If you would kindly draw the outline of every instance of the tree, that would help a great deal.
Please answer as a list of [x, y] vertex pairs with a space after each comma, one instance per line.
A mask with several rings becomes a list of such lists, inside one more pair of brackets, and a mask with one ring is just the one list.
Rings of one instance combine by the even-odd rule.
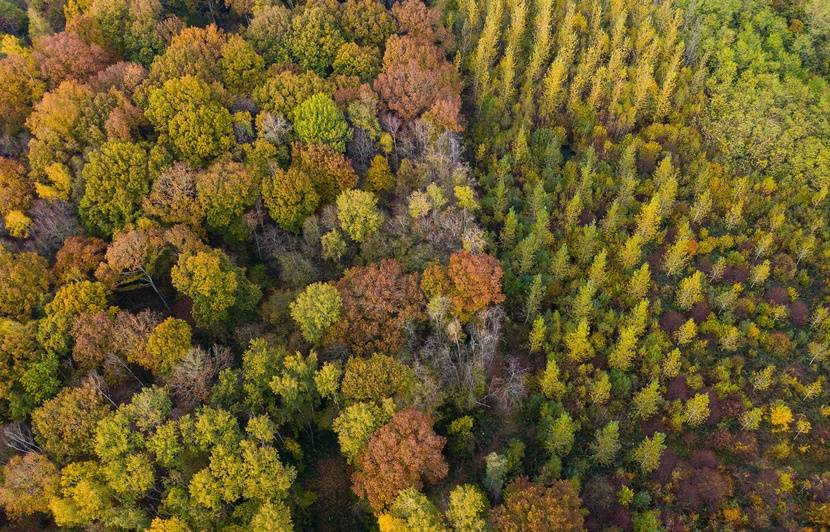
[[31, 452], [21, 455], [13, 455], [3, 468], [3, 482], [0, 486], [0, 504], [4, 509], [7, 515], [13, 519], [37, 513], [49, 513], [49, 500], [56, 489], [59, 477], [58, 468], [43, 454]]
[[0, 285], [0, 316], [13, 318], [19, 321], [25, 321], [31, 318], [34, 311], [39, 308], [48, 293], [50, 277], [46, 260], [38, 254], [29, 252], [15, 254], [0, 245], [0, 277], [3, 281]]
[[40, 345], [49, 352], [60, 355], [68, 352], [70, 331], [75, 319], [82, 313], [102, 311], [106, 306], [107, 300], [107, 292], [101, 283], [85, 281], [67, 284], [59, 289], [52, 300], [44, 308], [45, 316], [38, 324], [37, 338]]
[[227, 88], [235, 94], [246, 94], [250, 92], [250, 88], [259, 85], [264, 77], [264, 59], [255, 51], [254, 47], [238, 35], [233, 34], [223, 46], [222, 51], [221, 65], [223, 74], [222, 80]]
[[657, 432], [653, 436], [645, 438], [634, 450], [632, 454], [633, 461], [637, 462], [642, 472], [646, 474], [656, 470], [659, 465], [662, 453], [665, 448], [665, 434]]
[[66, 239], [56, 255], [54, 264], [52, 268], [52, 273], [56, 284], [60, 285], [83, 280], [88, 280], [102, 261], [104, 261], [107, 248], [106, 241], [93, 237], [73, 236]]
[[283, 501], [265, 501], [259, 508], [251, 520], [251, 528], [255, 530], [261, 530], [267, 532], [278, 532], [286, 530], [293, 530], [293, 525], [291, 513], [289, 508]]
[[594, 349], [590, 341], [589, 336], [590, 329], [587, 318], [582, 318], [574, 329], [565, 335], [565, 344], [568, 350], [568, 357], [572, 360], [579, 363], [583, 362], [591, 358], [594, 353]]
[[30, 53], [20, 53], [16, 54], [8, 54], [0, 60], [0, 113], [0, 121], [3, 133], [13, 135], [21, 129], [33, 107], [41, 98], [45, 90], [45, 85], [39, 78], [37, 74], [37, 65]]
[[553, 530], [562, 531], [581, 531], [583, 527], [583, 519], [580, 499], [572, 484], [567, 481], [560, 480], [547, 487], [531, 483], [523, 476], [509, 484], [506, 490], [505, 502], [492, 510], [491, 518], [496, 530], [507, 532], [521, 531], [540, 532]]
[[342, 370], [339, 362], [326, 362], [316, 373], [314, 377], [315, 387], [321, 398], [331, 398], [334, 402], [338, 404], [338, 394], [340, 386], [340, 381], [342, 374]]
[[341, 452], [350, 463], [354, 463], [367, 445], [373, 433], [391, 419], [394, 412], [394, 403], [388, 399], [379, 404], [372, 402], [360, 402], [352, 404], [343, 409], [331, 426], [337, 437]]
[[400, 263], [393, 259], [388, 259], [381, 262], [362, 267], [358, 266], [349, 269], [335, 285], [342, 299], [343, 311], [342, 317], [332, 329], [328, 336], [331, 343], [348, 345], [358, 354], [376, 352], [396, 353], [403, 345], [405, 326], [421, 316], [423, 301], [419, 288], [418, 274], [404, 274]]
[[540, 384], [543, 394], [550, 399], [560, 399], [565, 394], [566, 388], [560, 377], [560, 371], [555, 359], [553, 356], [548, 356], [545, 370], [541, 376], [540, 380]]
[[301, 141], [308, 143], [321, 143], [330, 145], [334, 150], [341, 153], [345, 151], [345, 143], [349, 136], [349, 127], [342, 112], [337, 107], [331, 97], [324, 93], [316, 93], [298, 105], [293, 111], [291, 115], [295, 130]]
[[171, 271], [171, 279], [174, 287], [192, 300], [193, 304], [192, 312], [198, 326], [205, 329], [227, 324], [234, 319], [244, 318], [257, 304], [261, 296], [260, 289], [246, 278], [243, 270], [235, 266], [221, 250], [215, 249], [208, 251], [200, 251], [195, 254], [183, 254]]
[[167, 373], [181, 360], [185, 357], [191, 347], [191, 328], [185, 321], [170, 317], [158, 324], [149, 335], [144, 356], [137, 362], [157, 375], [163, 375]]
[[57, 87], [63, 80], [71, 80], [83, 82], [99, 71], [106, 67], [110, 60], [110, 56], [101, 47], [94, 43], [90, 44], [81, 39], [80, 35], [70, 32], [62, 32], [51, 35], [34, 40], [32, 56], [38, 65], [42, 78], [47, 81], [51, 88]]
[[111, 289], [131, 290], [142, 287], [150, 287], [156, 294], [164, 305], [168, 306], [155, 280], [162, 274], [163, 261], [169, 248], [161, 231], [153, 226], [148, 229], [134, 229], [117, 233], [107, 250], [104, 262], [100, 263], [95, 273], [97, 279]]
[[45, 452], [54, 457], [60, 463], [92, 453], [96, 426], [99, 420], [108, 414], [110, 409], [93, 381], [87, 380], [81, 386], [64, 388], [56, 397], [46, 402], [32, 413], [32, 424], [36, 439]]
[[110, 311], [81, 313], [73, 322], [71, 332], [74, 342], [72, 349], [72, 359], [80, 370], [93, 370], [106, 363], [111, 356], [119, 357], [115, 327], [115, 313]]
[[205, 221], [208, 229], [229, 237], [233, 239], [240, 239], [248, 233], [242, 217], [246, 210], [253, 206], [259, 194], [259, 184], [254, 173], [240, 163], [224, 160], [213, 164], [205, 171], [198, 173], [195, 180], [196, 197], [205, 215]]
[[25, 211], [30, 207], [33, 194], [34, 188], [32, 183], [25, 174], [25, 169], [22, 164], [14, 159], [5, 157], [0, 157], [0, 216], [5, 217], [10, 211]]
[[486, 516], [489, 509], [489, 502], [484, 494], [477, 486], [470, 484], [457, 485], [450, 491], [448, 507], [446, 514], [453, 530], [460, 532], [480, 532], [486, 530], [487, 524]]
[[288, 45], [285, 38], [290, 28], [291, 22], [291, 10], [279, 4], [261, 7], [257, 9], [247, 28], [245, 36], [268, 65], [275, 63], [290, 63]]
[[168, 519], [164, 519], [160, 517], [155, 517], [150, 524], [147, 532], [190, 532], [190, 529], [184, 521], [177, 517], [172, 517]]
[[342, 10], [340, 18], [340, 23], [346, 40], [356, 42], [361, 45], [380, 46], [386, 41], [388, 37], [396, 31], [396, 23], [382, 3], [377, 0], [348, 0], [342, 4]]
[[620, 331], [617, 343], [608, 358], [609, 366], [622, 371], [627, 371], [635, 354], [635, 350], [637, 342], [637, 336], [635, 328], [630, 326], [625, 326]]
[[335, 75], [354, 76], [363, 81], [372, 81], [380, 70], [380, 56], [379, 51], [376, 47], [368, 46], [360, 46], [353, 42], [349, 42], [340, 46], [332, 65]]
[[196, 182], [197, 172], [184, 164], [178, 162], [166, 169], [154, 180], [150, 191], [143, 201], [143, 209], [145, 213], [158, 219], [162, 222], [173, 225], [178, 224], [184, 224], [195, 229], [200, 227], [204, 216], [204, 208], [197, 198]]
[[69, 80], [63, 82], [55, 89], [45, 94], [26, 121], [27, 127], [34, 137], [29, 144], [29, 154], [30, 174], [36, 181], [46, 177], [46, 168], [56, 164], [65, 167], [88, 147], [101, 145], [105, 141], [104, 123], [115, 102], [105, 94], [96, 95], [88, 86]]
[[410, 368], [389, 356], [378, 353], [374, 353], [370, 358], [350, 357], [347, 363], [342, 385], [342, 392], [347, 400], [356, 402], [365, 401], [373, 401], [379, 404], [386, 398], [400, 398], [411, 392], [415, 381], [415, 376]]
[[429, 7], [420, 0], [407, 0], [393, 6], [392, 12], [398, 24], [399, 33], [418, 39], [423, 44], [438, 44], [444, 49], [449, 49], [452, 44], [452, 36], [447, 28], [442, 23], [442, 16], [440, 10], [433, 7]]
[[389, 164], [386, 158], [381, 155], [375, 155], [372, 160], [367, 172], [366, 180], [368, 189], [371, 191], [378, 192], [389, 189], [392, 186], [394, 178], [391, 172]]
[[150, 90], [145, 115], [170, 144], [177, 156], [189, 164], [196, 166], [203, 166], [210, 160], [230, 150], [235, 145], [235, 138], [233, 134], [232, 117], [229, 111], [217, 101], [210, 87], [203, 81], [191, 75], [170, 79], [161, 86]]
[[[116, 55], [145, 65], [149, 64], [164, 51], [169, 39], [164, 37], [171, 31], [161, 22], [164, 15], [162, 4], [155, 2], [145, 2], [103, 1], [99, 0], [88, 4], [78, 13], [70, 17], [69, 26], [82, 28], [85, 23], [93, 24], [100, 33], [100, 38]], [[70, 10], [68, 5], [65, 11]]]
[[499, 304], [504, 301], [505, 297], [501, 290], [502, 269], [497, 259], [490, 255], [481, 253], [475, 254], [465, 251], [454, 253], [450, 258], [446, 273], [452, 284], [450, 297], [454, 312], [463, 321], [467, 321], [477, 312], [492, 304]]
[[555, 419], [550, 416], [545, 416], [543, 422], [546, 426], [542, 427], [543, 435], [542, 437], [544, 446], [548, 451], [561, 457], [568, 455], [573, 447], [577, 425], [573, 420], [568, 412], [561, 412]]
[[322, 75], [333, 62], [337, 51], [344, 41], [337, 18], [338, 5], [320, 0], [302, 6], [292, 17], [291, 28], [287, 36], [287, 45], [293, 60], [304, 70], [312, 70]]
[[72, 462], [62, 469], [59, 489], [55, 497], [50, 500], [50, 507], [57, 525], [63, 527], [76, 527], [89, 525], [95, 521], [103, 519], [105, 511], [114, 510], [113, 493], [106, 483], [101, 469], [95, 461]]
[[[387, 40], [383, 61], [383, 69], [372, 85], [388, 108], [397, 113], [405, 120], [415, 119], [432, 108], [439, 101], [453, 102], [459, 100], [460, 88], [459, 77], [453, 65], [445, 60], [442, 52], [433, 44], [410, 35], [400, 36], [394, 35]], [[413, 4], [419, 2], [407, 2]]]
[[101, 146], [99, 150], [92, 152], [81, 173], [84, 184], [84, 193], [79, 204], [80, 217], [86, 227], [102, 236], [108, 236], [130, 223], [137, 217], [143, 198], [149, 192], [151, 181], [149, 174], [147, 154], [141, 146], [132, 143], [119, 141], [110, 141]]
[[295, 143], [292, 147], [292, 166], [296, 165], [299, 169], [308, 174], [319, 197], [321, 205], [331, 203], [343, 192], [356, 187], [358, 181], [358, 177], [353, 168], [350, 160], [326, 144], [304, 144]]
[[358, 459], [358, 470], [352, 475], [353, 489], [358, 496], [366, 497], [374, 511], [380, 512], [393, 503], [396, 496], [401, 490], [411, 487], [421, 489], [424, 480], [435, 483], [445, 477], [448, 471], [448, 467], [441, 453], [446, 440], [432, 432], [432, 420], [426, 415], [416, 410], [409, 409], [396, 413], [389, 422], [374, 433]]
[[710, 413], [709, 408], [709, 395], [706, 393], [699, 393], [687, 401], [684, 408], [683, 418], [686, 423], [693, 427], [701, 426], [708, 418]]
[[383, 221], [383, 215], [377, 208], [377, 197], [371, 192], [353, 189], [342, 192], [337, 198], [338, 219], [341, 227], [350, 238], [357, 242], [363, 242], [366, 238], [371, 236], [379, 230]]
[[637, 417], [641, 419], [647, 419], [653, 415], [657, 410], [660, 402], [662, 398], [659, 389], [659, 381], [653, 380], [650, 384], [642, 389], [634, 395], [633, 400], [634, 412]]
[[427, 532], [443, 532], [447, 530], [443, 523], [440, 513], [431, 501], [416, 489], [410, 487], [403, 490], [398, 494], [388, 513], [380, 515], [378, 519], [378, 524], [381, 532], [393, 532], [397, 530], [415, 530]]
[[278, 70], [269, 76], [261, 86], [254, 89], [252, 96], [263, 111], [275, 113], [285, 118], [289, 117], [297, 106], [302, 102], [319, 93], [325, 93], [330, 94], [334, 92], [334, 87], [331, 82], [323, 79], [313, 71], [306, 71], [299, 74], [290, 69]]
[[280, 423], [285, 423], [299, 418], [307, 420], [318, 399], [315, 393], [316, 389], [314, 378], [317, 367], [317, 355], [313, 350], [305, 358], [300, 352], [286, 352], [279, 363], [276, 374], [269, 382], [269, 389], [278, 397], [279, 407], [276, 414], [276, 420]]
[[223, 76], [222, 65], [222, 50], [227, 40], [224, 32], [213, 24], [203, 27], [186, 27], [173, 36], [164, 53], [152, 59], [150, 67], [149, 79], [156, 87], [177, 78], [194, 77], [208, 84], [221, 81]]
[[291, 316], [300, 329], [306, 340], [312, 343], [317, 343], [340, 318], [343, 307], [341, 296], [333, 285], [319, 282], [307, 286], [290, 305]]
[[271, 173], [263, 179], [262, 186], [263, 199], [270, 215], [280, 226], [289, 231], [297, 231], [307, 217], [315, 212], [319, 204], [320, 199], [308, 173], [293, 164], [288, 170], [283, 170], [277, 167], [272, 167]]
[[593, 458], [596, 462], [602, 465], [610, 465], [614, 460], [621, 447], [619, 440], [619, 423], [616, 421], [612, 421], [596, 431], [595, 439], [591, 446]]
[[694, 304], [702, 300], [703, 296], [703, 288], [702, 284], [703, 274], [699, 270], [694, 273], [682, 279], [677, 290], [676, 298], [676, 302], [679, 308], [686, 310], [691, 309]]
[[207, 401], [210, 397], [215, 378], [219, 375], [222, 370], [229, 366], [232, 360], [232, 354], [230, 349], [214, 344], [210, 349], [205, 350], [199, 347], [190, 348], [184, 358], [180, 360], [164, 378], [165, 382], [178, 402], [186, 408], [192, 408], [199, 404]]

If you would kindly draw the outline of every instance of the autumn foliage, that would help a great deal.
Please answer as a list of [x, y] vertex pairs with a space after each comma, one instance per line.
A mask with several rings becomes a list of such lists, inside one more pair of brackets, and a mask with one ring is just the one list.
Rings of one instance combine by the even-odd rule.
[[360, 496], [365, 496], [375, 511], [380, 511], [390, 505], [399, 491], [408, 487], [420, 489], [425, 481], [432, 483], [439, 481], [447, 475], [448, 467], [441, 452], [446, 440], [432, 431], [432, 421], [430, 417], [416, 410], [402, 410], [394, 415], [391, 421], [377, 430], [358, 459], [358, 470], [352, 475], [353, 489]]
[[384, 352], [393, 354], [402, 347], [405, 325], [421, 316], [423, 303], [418, 286], [418, 275], [403, 273], [400, 263], [392, 259], [363, 267], [353, 267], [335, 284], [343, 300], [343, 316], [328, 335], [332, 343], [346, 342], [358, 353]]

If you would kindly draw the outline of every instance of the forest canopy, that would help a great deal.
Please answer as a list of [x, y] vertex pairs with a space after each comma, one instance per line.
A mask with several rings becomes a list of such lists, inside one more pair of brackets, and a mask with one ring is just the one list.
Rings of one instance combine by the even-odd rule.
[[339, 0], [187, 2], [148, 0], [0, 0], [0, 527], [11, 530], [290, 531], [548, 531], [822, 530], [830, 526], [830, 216], [830, 5], [826, 0]]

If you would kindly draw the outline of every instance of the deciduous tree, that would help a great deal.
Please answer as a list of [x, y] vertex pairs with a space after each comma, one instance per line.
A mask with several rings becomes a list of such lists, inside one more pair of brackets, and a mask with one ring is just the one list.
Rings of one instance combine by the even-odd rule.
[[383, 221], [383, 214], [377, 209], [377, 198], [372, 192], [354, 189], [342, 192], [337, 198], [337, 210], [340, 226], [351, 239], [357, 242], [362, 242], [379, 230]]
[[405, 328], [408, 323], [418, 319], [422, 312], [423, 300], [420, 293], [418, 274], [404, 274], [401, 266], [394, 258], [366, 266], [350, 268], [336, 284], [342, 300], [344, 314], [328, 335], [331, 343], [348, 345], [358, 354], [370, 353], [374, 351], [396, 353], [402, 346]]
[[291, 113], [294, 129], [301, 141], [308, 143], [320, 143], [327, 144], [340, 153], [345, 152], [345, 144], [350, 135], [349, 127], [342, 112], [337, 107], [331, 97], [324, 93], [317, 93], [300, 103]]
[[48, 292], [50, 277], [47, 264], [44, 258], [35, 253], [27, 252], [15, 254], [0, 245], [0, 277], [3, 281], [0, 285], [0, 316], [13, 318], [19, 321], [25, 321], [31, 318], [34, 311], [40, 307]]
[[350, 357], [347, 363], [342, 385], [342, 393], [349, 402], [374, 401], [379, 404], [385, 399], [390, 398], [401, 399], [411, 392], [415, 381], [414, 374], [410, 368], [389, 356], [378, 353], [374, 353], [370, 358]]
[[59, 475], [58, 468], [43, 454], [31, 452], [21, 455], [13, 455], [3, 468], [3, 482], [0, 486], [0, 505], [11, 518], [15, 518], [40, 513], [49, 513], [49, 499], [53, 495], [58, 483]]
[[560, 480], [547, 487], [531, 483], [522, 476], [507, 487], [505, 501], [502, 505], [495, 507], [491, 513], [491, 518], [497, 530], [507, 532], [517, 532], [521, 531], [540, 532], [553, 530], [577, 532], [583, 530], [583, 519], [580, 499], [571, 482]]
[[289, 231], [298, 231], [303, 221], [317, 209], [320, 199], [309, 174], [298, 166], [293, 165], [286, 170], [273, 166], [270, 174], [263, 179], [262, 186], [263, 199], [270, 215], [280, 226]]
[[193, 316], [199, 326], [203, 328], [215, 327], [227, 323], [232, 316], [236, 319], [242, 318], [254, 308], [261, 296], [260, 289], [246, 278], [243, 270], [235, 266], [221, 250], [214, 249], [209, 251], [200, 251], [195, 254], [184, 254], [180, 256], [178, 262], [171, 270], [171, 279], [174, 286], [193, 301]]
[[356, 494], [367, 498], [371, 507], [377, 512], [382, 511], [394, 502], [395, 497], [402, 490], [410, 487], [421, 489], [424, 480], [435, 483], [445, 477], [448, 471], [448, 467], [441, 453], [446, 439], [436, 435], [432, 430], [432, 420], [426, 415], [416, 410], [404, 410], [395, 414], [390, 422], [376, 431], [358, 458], [358, 470], [352, 475], [353, 487]]
[[231, 114], [214, 96], [210, 87], [202, 80], [191, 75], [166, 80], [163, 85], [150, 91], [145, 115], [159, 132], [165, 135], [166, 140], [180, 158], [195, 166], [203, 166], [210, 160], [230, 150], [235, 144]]
[[93, 381], [87, 380], [81, 386], [65, 388], [53, 399], [46, 402], [32, 413], [32, 424], [36, 439], [45, 452], [54, 457], [60, 463], [92, 453], [96, 426], [99, 420], [108, 414], [111, 409]]
[[480, 532], [486, 530], [487, 524], [486, 517], [490, 506], [486, 495], [476, 486], [472, 484], [463, 484], [455, 487], [450, 491], [448, 507], [446, 513], [453, 530], [460, 532]]
[[84, 193], [79, 204], [81, 220], [90, 230], [103, 236], [108, 236], [132, 221], [137, 217], [142, 200], [150, 190], [151, 179], [149, 174], [147, 153], [140, 145], [119, 141], [110, 141], [101, 146], [100, 150], [91, 153], [81, 173], [84, 184]]
[[336, 288], [330, 284], [317, 282], [307, 286], [290, 305], [291, 316], [300, 329], [306, 340], [312, 343], [317, 343], [340, 318], [343, 308], [342, 299]]
[[89, 44], [83, 40], [76, 33], [63, 31], [59, 33], [38, 39], [34, 43], [32, 57], [37, 62], [42, 78], [48, 82], [50, 88], [57, 87], [63, 80], [72, 80], [83, 82], [107, 66], [110, 61], [110, 57], [98, 44]]

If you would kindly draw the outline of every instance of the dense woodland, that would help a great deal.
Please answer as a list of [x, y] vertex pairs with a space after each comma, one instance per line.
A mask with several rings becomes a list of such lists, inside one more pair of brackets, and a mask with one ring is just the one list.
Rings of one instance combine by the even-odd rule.
[[830, 516], [830, 1], [811, 0], [377, 0], [0, 0], [0, 437], [0, 523], [5, 530], [289, 531], [560, 531], [827, 530]]

